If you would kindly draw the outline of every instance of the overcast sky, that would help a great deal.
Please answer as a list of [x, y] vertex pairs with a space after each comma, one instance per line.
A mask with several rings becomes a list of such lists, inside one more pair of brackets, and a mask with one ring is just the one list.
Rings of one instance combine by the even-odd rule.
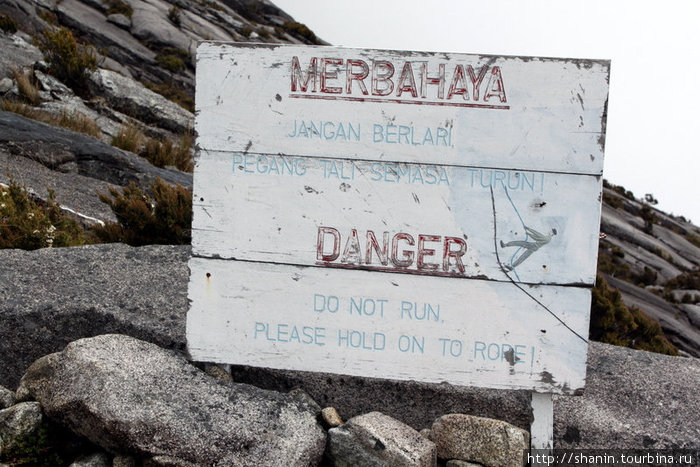
[[637, 199], [651, 192], [659, 201], [659, 209], [692, 219], [696, 225], [700, 224], [700, 19], [700, 3], [696, 0], [637, 1], [625, 0], [488, 0], [271, 0], [278, 6], [311, 29], [324, 40], [338, 46], [487, 54], [612, 59], [604, 176], [609, 181], [633, 191]]

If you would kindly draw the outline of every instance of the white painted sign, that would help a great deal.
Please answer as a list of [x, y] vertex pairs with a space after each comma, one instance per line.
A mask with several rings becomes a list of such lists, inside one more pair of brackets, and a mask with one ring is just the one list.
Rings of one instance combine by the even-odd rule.
[[197, 360], [377, 377], [568, 393], [584, 387], [590, 293], [595, 277], [609, 63], [598, 61], [419, 53], [298, 46], [203, 43], [198, 50], [196, 131], [199, 151], [195, 169], [193, 243], [187, 329], [189, 352]]

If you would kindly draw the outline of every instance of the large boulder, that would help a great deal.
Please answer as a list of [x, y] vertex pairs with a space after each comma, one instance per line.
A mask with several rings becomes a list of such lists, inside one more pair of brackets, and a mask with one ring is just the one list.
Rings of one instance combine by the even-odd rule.
[[145, 123], [150, 124], [178, 133], [184, 133], [192, 130], [194, 123], [194, 118], [193, 114], [159, 94], [152, 91], [139, 82], [109, 70], [99, 69], [90, 74], [88, 85], [92, 92], [105, 98], [109, 105], [114, 109], [131, 116]]
[[84, 134], [38, 122], [10, 112], [0, 111], [0, 150], [5, 150], [13, 155], [32, 159], [53, 170], [74, 173], [117, 185], [125, 186], [132, 181], [143, 185], [154, 180], [158, 177], [170, 183], [191, 186], [192, 180], [191, 174], [186, 174], [179, 171], [154, 167], [142, 157], [116, 148]]
[[41, 51], [35, 46], [31, 44], [31, 39], [20, 33], [12, 36], [7, 36], [0, 33], [0, 78], [13, 77], [13, 69], [19, 70], [26, 67], [31, 67], [38, 61], [44, 59]]
[[398, 421], [379, 412], [372, 412], [351, 419], [343, 425], [329, 430], [328, 456], [332, 465], [341, 467], [358, 465], [394, 467], [414, 466], [419, 467], [431, 467], [436, 465], [436, 445], [421, 436], [416, 430]]
[[120, 244], [59, 249], [44, 249], [32, 252], [19, 250], [0, 250], [0, 365], [0, 385], [14, 389], [28, 366], [39, 357], [61, 350], [72, 340], [107, 333], [123, 333], [146, 340], [167, 348], [185, 351], [185, 318], [188, 305], [187, 290], [189, 247], [155, 246], [135, 248]]
[[191, 365], [181, 356], [152, 344], [122, 335], [103, 335], [73, 342], [62, 351], [37, 360], [23, 377], [18, 393], [19, 398], [30, 396], [40, 402], [45, 413], [94, 443], [114, 453], [131, 452], [143, 457], [166, 456], [173, 462], [188, 462], [196, 465], [239, 466], [277, 465], [300, 466], [315, 465], [320, 461], [326, 442], [325, 432], [316, 421], [316, 408], [306, 398], [263, 390], [247, 385], [222, 382], [208, 376]]
[[523, 462], [523, 452], [529, 449], [530, 445], [528, 432], [502, 421], [463, 414], [447, 414], [437, 419], [431, 429], [430, 437], [436, 444], [438, 457], [446, 460], [453, 459], [477, 462], [488, 467], [521, 467]]

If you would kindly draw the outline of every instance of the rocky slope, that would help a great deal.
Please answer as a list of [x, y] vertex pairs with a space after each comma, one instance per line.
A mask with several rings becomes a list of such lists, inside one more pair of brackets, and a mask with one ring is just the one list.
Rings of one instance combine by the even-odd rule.
[[700, 356], [700, 272], [700, 229], [681, 216], [674, 216], [655, 209], [653, 196], [647, 195], [641, 200], [623, 188], [609, 185], [604, 190], [601, 223], [601, 239], [599, 249], [599, 273], [606, 277], [609, 284], [618, 289], [627, 305], [637, 307], [650, 317], [658, 321], [667, 337], [678, 349], [682, 355]]

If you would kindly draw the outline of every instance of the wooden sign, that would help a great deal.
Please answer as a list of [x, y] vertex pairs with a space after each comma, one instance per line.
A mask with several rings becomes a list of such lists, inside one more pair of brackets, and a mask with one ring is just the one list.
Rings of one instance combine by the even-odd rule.
[[571, 394], [584, 386], [591, 287], [595, 280], [609, 65], [603, 61], [385, 51], [302, 46], [205, 43], [197, 50], [197, 157], [195, 170], [193, 240], [187, 333], [189, 352], [195, 360], [376, 377]]

